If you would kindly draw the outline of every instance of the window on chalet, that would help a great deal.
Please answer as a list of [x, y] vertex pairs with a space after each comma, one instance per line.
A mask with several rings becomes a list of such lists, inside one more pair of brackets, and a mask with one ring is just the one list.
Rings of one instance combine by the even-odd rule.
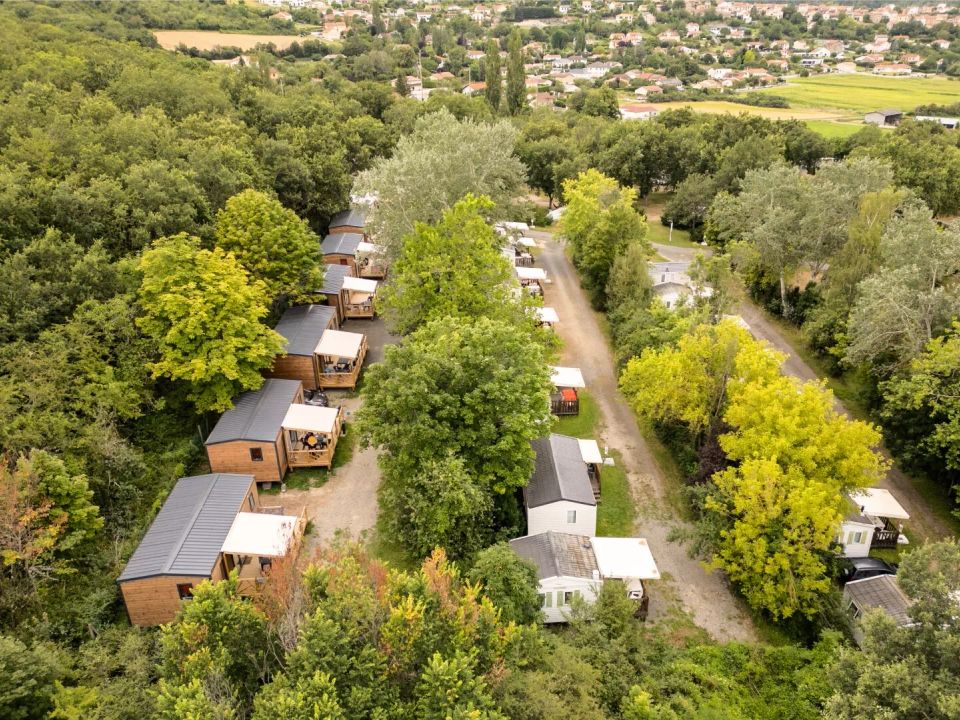
[[263, 461], [263, 452], [262, 448], [249, 448], [250, 456], [251, 460], [256, 462]]
[[192, 599], [193, 595], [192, 593], [193, 585], [189, 583], [183, 583], [181, 584], [177, 584], [177, 589], [178, 595], [181, 600], [188, 600]]
[[575, 524], [577, 521], [577, 510], [567, 510], [567, 524]]

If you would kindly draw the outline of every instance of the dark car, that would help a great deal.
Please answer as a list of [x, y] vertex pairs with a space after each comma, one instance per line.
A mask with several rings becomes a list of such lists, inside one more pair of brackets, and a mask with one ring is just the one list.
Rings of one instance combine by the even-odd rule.
[[896, 575], [897, 567], [883, 560], [869, 557], [861, 558], [846, 558], [841, 562], [838, 578], [841, 585], [849, 582], [884, 575]]

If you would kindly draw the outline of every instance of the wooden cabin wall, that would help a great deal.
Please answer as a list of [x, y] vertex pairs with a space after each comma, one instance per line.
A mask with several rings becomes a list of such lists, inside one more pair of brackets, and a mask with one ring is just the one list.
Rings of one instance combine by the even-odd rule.
[[200, 576], [159, 576], [132, 580], [120, 583], [120, 588], [131, 624], [143, 627], [172, 622], [181, 606], [181, 602], [177, 589], [178, 584], [190, 583], [195, 587], [208, 577]]
[[306, 389], [315, 389], [318, 385], [315, 365], [313, 356], [293, 355], [285, 355], [275, 358], [271, 368], [264, 372], [265, 377], [300, 380]]
[[[215, 444], [206, 447], [209, 461], [212, 472], [243, 474], [252, 474], [257, 482], [280, 482], [287, 469], [286, 459], [279, 432], [277, 438], [273, 443], [240, 440]], [[251, 461], [250, 448], [260, 448], [263, 455], [263, 461]]]

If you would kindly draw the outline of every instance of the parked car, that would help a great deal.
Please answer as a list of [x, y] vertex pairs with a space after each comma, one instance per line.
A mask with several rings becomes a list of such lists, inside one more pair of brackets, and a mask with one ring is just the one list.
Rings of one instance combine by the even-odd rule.
[[878, 558], [865, 557], [861, 558], [847, 558], [842, 561], [838, 578], [841, 585], [854, 581], [884, 575], [896, 575], [898, 567]]

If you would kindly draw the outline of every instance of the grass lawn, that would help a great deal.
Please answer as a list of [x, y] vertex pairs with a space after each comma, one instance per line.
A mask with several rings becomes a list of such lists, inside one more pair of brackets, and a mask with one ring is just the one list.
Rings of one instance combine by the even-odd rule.
[[884, 108], [896, 108], [907, 112], [919, 105], [933, 103], [948, 104], [960, 101], [960, 82], [941, 77], [907, 78], [881, 77], [863, 73], [843, 75], [832, 74], [790, 79], [787, 84], [760, 91], [774, 94], [786, 98], [793, 109], [815, 109], [824, 110], [835, 109], [853, 115], [862, 120], [862, 115], [868, 111]]
[[651, 242], [675, 247], [688, 248], [698, 248], [702, 246], [690, 241], [690, 232], [678, 228], [674, 228], [671, 238], [670, 228], [664, 225], [658, 220], [654, 221], [648, 221], [648, 236]]
[[599, 408], [589, 392], [581, 389], [578, 394], [580, 401], [580, 410], [579, 415], [555, 417], [552, 432], [579, 438], [590, 439], [595, 437], [599, 418]]
[[[323, 468], [302, 468], [295, 470], [290, 470], [284, 480], [287, 489], [305, 490], [322, 486], [329, 480], [331, 471]], [[333, 470], [349, 462], [354, 452], [357, 440], [357, 433], [349, 432], [339, 438], [333, 459]], [[273, 483], [271, 489], [261, 490], [261, 493], [272, 494], [280, 493], [280, 483]]]
[[618, 451], [612, 450], [610, 453], [616, 465], [604, 465], [601, 472], [601, 500], [597, 510], [597, 536], [628, 537], [632, 536], [636, 511], [629, 487], [629, 481], [622, 466], [622, 457]]

